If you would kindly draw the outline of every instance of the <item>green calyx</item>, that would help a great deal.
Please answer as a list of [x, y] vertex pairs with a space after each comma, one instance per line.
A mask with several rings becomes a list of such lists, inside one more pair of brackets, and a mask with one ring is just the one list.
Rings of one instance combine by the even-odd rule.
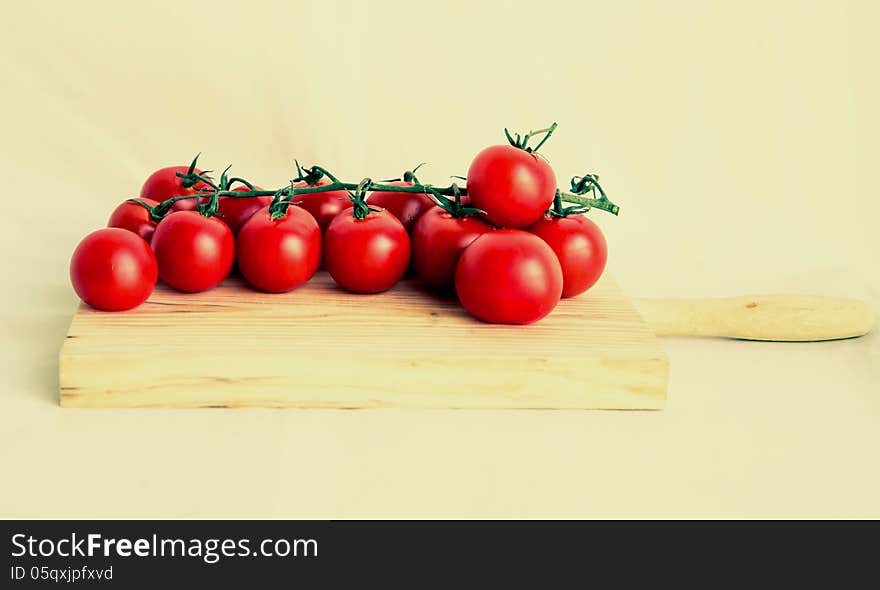
[[219, 185], [217, 188], [218, 191], [228, 191], [232, 190], [232, 186], [236, 183], [242, 184], [250, 191], [256, 190], [253, 184], [249, 181], [240, 177], [229, 177], [227, 173], [232, 168], [230, 164], [221, 174]]
[[230, 164], [221, 174], [218, 188], [222, 191], [229, 190], [230, 186], [230, 180], [227, 174], [231, 168]]
[[421, 184], [415, 174], [419, 168], [425, 165], [425, 162], [422, 162], [411, 170], [409, 171], [405, 171], [401, 179], [405, 182], [416, 184]]
[[[295, 192], [294, 185], [295, 179], [291, 179], [289, 186], [279, 190], [274, 193], [272, 201], [269, 206], [269, 212], [272, 220], [278, 220], [284, 218], [290, 205], [296, 203], [293, 199]], [[284, 199], [285, 196], [289, 198]]]
[[[300, 203], [294, 199], [298, 192], [305, 193], [321, 192], [340, 189], [335, 185], [344, 185], [331, 173], [323, 167], [316, 165], [309, 167], [303, 166], [295, 159], [297, 174], [296, 178], [291, 179], [288, 187], [280, 189], [273, 194], [273, 200], [270, 206], [270, 213], [273, 220], [278, 220], [285, 216], [290, 205]], [[319, 185], [320, 181], [325, 177], [331, 181], [332, 185]], [[299, 182], [305, 182], [307, 186], [299, 189], [294, 186]]]
[[[530, 131], [523, 136], [518, 133], [512, 136], [506, 127], [504, 130], [505, 135], [510, 145], [523, 150], [529, 153], [537, 153], [541, 146], [547, 141], [558, 126], [556, 122], [547, 127], [542, 129]], [[540, 142], [535, 147], [528, 147], [529, 140], [536, 136], [542, 134], [544, 135]]]
[[461, 204], [461, 190], [454, 182], [451, 186], [454, 198], [450, 199], [440, 193], [432, 187], [426, 186], [427, 189], [436, 201], [437, 205], [456, 218], [463, 218], [469, 216], [486, 214], [484, 210]]
[[183, 178], [181, 185], [185, 188], [191, 188], [197, 181], [194, 177], [198, 158], [201, 156], [199, 152], [194, 158], [186, 174], [176, 173], [179, 177]]
[[232, 168], [230, 164], [221, 174], [219, 185], [216, 191], [228, 191], [232, 190], [232, 186], [236, 183], [242, 184], [250, 191], [254, 191], [256, 190], [253, 184], [249, 181], [240, 177], [229, 177], [227, 173]]
[[398, 182], [403, 181], [408, 183], [417, 184], [421, 184], [415, 174], [417, 170], [426, 164], [424, 161], [411, 170], [407, 170], [399, 177], [392, 178], [386, 179], [379, 181], [382, 183]]
[[366, 202], [366, 194], [370, 189], [373, 181], [369, 178], [364, 178], [357, 186], [354, 192], [349, 191], [349, 199], [353, 204], [352, 212], [355, 219], [361, 220], [366, 219], [370, 212], [379, 212], [383, 210], [372, 207]]
[[[154, 207], [150, 208], [151, 214], [151, 219], [157, 223], [163, 219], [171, 209], [176, 202], [182, 198], [171, 198], [173, 199], [168, 199], [160, 203]], [[137, 201], [131, 199], [128, 201]], [[189, 197], [182, 197], [187, 198]]]
[[307, 185], [312, 186], [316, 185], [326, 176], [332, 179], [333, 177], [325, 170], [319, 166], [314, 165], [310, 168], [301, 166], [297, 159], [295, 163], [297, 171], [297, 178], [293, 180], [296, 182], [304, 181]]
[[200, 189], [196, 198], [197, 206], [197, 210], [201, 215], [209, 218], [214, 216], [218, 213], [220, 192], [215, 190], [207, 197], [207, 201], [203, 203], [203, 197], [207, 191], [204, 189]]
[[197, 161], [200, 156], [200, 152], [194, 158], [186, 173], [177, 172], [176, 176], [182, 179], [181, 186], [188, 189], [201, 182], [216, 190], [219, 188], [215, 185], [210, 175], [211, 170], [203, 171], [199, 173], [195, 172]]

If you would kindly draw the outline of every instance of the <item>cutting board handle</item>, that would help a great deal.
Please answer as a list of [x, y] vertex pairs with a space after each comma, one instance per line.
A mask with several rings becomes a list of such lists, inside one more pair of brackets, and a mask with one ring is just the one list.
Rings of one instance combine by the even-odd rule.
[[657, 335], [721, 337], [751, 340], [776, 341], [818, 341], [857, 337], [866, 334], [874, 324], [874, 313], [866, 303], [852, 299], [816, 296], [778, 294], [712, 299], [644, 299], [636, 301], [636, 306]]

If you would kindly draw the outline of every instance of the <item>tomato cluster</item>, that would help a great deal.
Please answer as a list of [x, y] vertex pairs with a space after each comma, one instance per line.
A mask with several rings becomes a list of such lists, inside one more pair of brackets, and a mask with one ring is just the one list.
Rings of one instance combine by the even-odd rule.
[[[596, 283], [605, 268], [608, 245], [597, 225], [583, 215], [591, 205], [617, 213], [592, 174], [572, 179], [571, 193], [559, 191], [553, 169], [537, 152], [556, 125], [515, 139], [508, 134], [509, 145], [490, 146], [475, 156], [468, 171], [466, 190], [454, 185], [441, 189], [418, 182], [413, 169], [397, 180], [378, 184], [366, 178], [356, 185], [342, 182], [318, 165], [304, 170], [297, 163], [298, 177], [282, 190], [266, 191], [241, 178], [229, 179], [224, 170], [219, 183], [193, 164], [161, 168], [148, 177], [138, 198], [122, 202], [111, 214], [107, 228], [92, 233], [79, 244], [71, 260], [71, 282], [82, 299], [94, 308], [111, 311], [130, 309], [148, 299], [158, 278], [176, 290], [192, 293], [210, 289], [225, 279], [235, 267], [254, 288], [273, 293], [290, 291], [309, 281], [322, 264], [338, 286], [355, 293], [378, 293], [391, 288], [410, 271], [427, 287], [456, 293], [460, 302], [472, 316], [487, 322], [525, 324], [539, 320], [551, 312], [561, 298], [579, 295]], [[545, 137], [534, 149], [527, 146], [530, 137], [543, 132]], [[599, 189], [599, 199], [582, 197]], [[563, 207], [563, 200], [579, 206]]]

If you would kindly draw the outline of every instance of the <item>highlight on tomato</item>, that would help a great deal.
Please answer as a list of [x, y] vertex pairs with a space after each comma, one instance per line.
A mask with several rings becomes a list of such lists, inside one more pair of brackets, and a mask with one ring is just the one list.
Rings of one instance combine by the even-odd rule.
[[105, 311], [121, 311], [131, 309], [143, 303], [151, 294], [157, 281], [157, 263], [152, 251], [146, 241], [131, 231], [120, 228], [104, 228], [90, 233], [77, 245], [70, 262], [70, 279], [76, 293], [86, 303], [94, 308]]
[[[467, 190], [473, 207], [483, 210], [487, 220], [497, 226], [512, 228], [525, 228], [537, 222], [551, 205], [556, 191], [556, 177], [550, 165], [536, 152], [548, 140], [556, 127], [555, 123], [548, 128], [528, 133], [522, 138], [517, 134], [515, 139], [504, 129], [510, 145], [498, 145], [487, 147], [476, 155], [469, 168], [467, 175]], [[544, 134], [543, 139], [533, 148], [527, 145], [530, 139], [538, 134]]]
[[321, 230], [316, 220], [307, 211], [292, 205], [282, 205], [278, 203], [265, 207], [253, 215], [241, 228], [236, 238], [236, 258], [239, 270], [250, 285], [267, 292], [280, 293], [294, 289], [310, 280], [320, 266], [322, 254], [321, 245]]
[[439, 194], [434, 195], [439, 204], [423, 214], [416, 223], [411, 235], [413, 267], [416, 275], [424, 285], [439, 290], [452, 289], [454, 285], [456, 266], [461, 254], [468, 245], [480, 236], [496, 228], [476, 216], [483, 212], [463, 204], [459, 191], [455, 188], [455, 200], [451, 200]]
[[563, 283], [562, 298], [568, 298], [582, 294], [594, 285], [602, 275], [607, 261], [607, 243], [599, 227], [585, 216], [586, 209], [579, 207], [562, 208], [561, 198], [557, 195], [554, 201], [554, 207], [539, 221], [527, 229], [547, 243], [558, 257], [563, 275]]
[[203, 211], [202, 207], [192, 211], [172, 211], [157, 225], [151, 244], [158, 266], [158, 274], [162, 281], [177, 290], [185, 292], [200, 292], [216, 286], [228, 275], [234, 263], [235, 245], [233, 234], [227, 225], [210, 211]]
[[563, 282], [562, 272], [558, 258], [551, 248], [540, 238], [533, 234], [521, 230], [502, 229], [483, 234], [464, 249], [456, 268], [455, 287], [461, 304], [473, 316], [486, 322], [512, 324], [529, 324], [541, 319], [550, 313], [560, 300]]
[[411, 250], [410, 239], [404, 226], [397, 218], [385, 210], [371, 207], [364, 198], [365, 186], [363, 181], [355, 193], [350, 196], [352, 207], [339, 213], [329, 225], [324, 238], [324, 263], [329, 274], [340, 287], [355, 293], [377, 293], [389, 289], [402, 279], [409, 267]]

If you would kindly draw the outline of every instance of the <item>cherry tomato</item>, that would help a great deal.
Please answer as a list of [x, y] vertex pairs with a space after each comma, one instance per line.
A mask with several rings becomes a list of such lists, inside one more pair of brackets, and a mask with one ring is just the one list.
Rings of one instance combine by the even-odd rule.
[[157, 225], [151, 245], [157, 259], [159, 276], [164, 282], [173, 288], [185, 292], [197, 292], [209, 289], [220, 283], [229, 273], [234, 262], [235, 246], [233, 234], [227, 225], [217, 217], [206, 217], [194, 211], [177, 211], [169, 214]]
[[542, 240], [533, 234], [519, 230], [504, 229], [483, 234], [471, 243], [462, 254], [456, 269], [455, 285], [460, 301], [467, 311], [479, 319], [493, 323], [528, 324], [545, 317], [557, 304], [561, 296], [563, 280], [560, 264], [553, 250]]
[[[201, 189], [210, 190], [209, 186], [200, 181], [189, 187], [183, 187], [184, 179], [177, 176], [178, 172], [185, 174], [189, 172], [189, 166], [172, 166], [159, 169], [150, 175], [145, 182], [141, 190], [140, 196], [160, 202], [172, 197], [194, 195]], [[173, 204], [172, 210], [194, 210], [197, 206], [196, 199], [184, 199]], [[202, 174], [197, 168], [192, 171], [197, 174]]]
[[[237, 235], [244, 223], [254, 214], [261, 209], [269, 205], [272, 200], [272, 196], [263, 196], [238, 198], [229, 196], [222, 196], [218, 198], [218, 205], [217, 216], [225, 222], [230, 228], [234, 235]], [[232, 190], [236, 192], [248, 192], [251, 190], [244, 186], [240, 186]], [[255, 186], [254, 190], [264, 190]]]
[[424, 213], [416, 223], [412, 233], [412, 252], [414, 271], [424, 284], [435, 289], [444, 289], [453, 287], [454, 283], [456, 266], [463, 250], [474, 240], [484, 233], [495, 230], [493, 226], [473, 216], [457, 217], [437, 206]]
[[[113, 211], [106, 226], [125, 229], [138, 235], [148, 243], [150, 242], [157, 223], [151, 218], [150, 211], [142, 206], [128, 201], [124, 201]], [[151, 199], [141, 198], [139, 200], [151, 206], [155, 206], [159, 203]]]
[[[412, 232], [413, 228], [419, 217], [437, 204], [429, 196], [423, 193], [411, 193], [384, 191], [374, 191], [369, 194], [367, 201], [371, 206], [385, 209], [403, 223], [408, 233]], [[400, 180], [383, 183], [393, 186], [414, 186], [413, 182]]]
[[584, 215], [578, 214], [565, 217], [556, 217], [546, 216], [528, 230], [543, 239], [555, 252], [560, 262], [563, 275], [563, 284], [562, 297], [567, 298], [581, 294], [594, 285], [600, 277], [606, 265], [607, 257], [607, 246], [605, 238], [598, 226]]
[[133, 232], [119, 228], [106, 228], [95, 231], [84, 238], [73, 253], [70, 264], [70, 277], [74, 289], [81, 299], [94, 308], [107, 311], [120, 311], [134, 308], [146, 300], [153, 291], [157, 278], [157, 263], [149, 245]]
[[[176, 202], [172, 205], [171, 210], [174, 211], [195, 211], [197, 208], [197, 199], [193, 198], [191, 199], [184, 199]], [[198, 199], [200, 204], [205, 204], [209, 201], [209, 197], [203, 197]]]
[[[343, 190], [306, 194], [297, 194], [293, 200], [299, 201], [299, 206], [310, 213], [318, 223], [323, 233], [338, 214], [345, 209], [352, 207], [352, 203], [348, 198], [348, 193]], [[322, 186], [328, 185], [332, 182], [325, 177], [320, 179], [317, 183], [309, 184], [304, 181], [294, 184], [295, 188]]]
[[409, 266], [411, 249], [409, 236], [401, 222], [385, 210], [372, 211], [363, 219], [357, 219], [349, 209], [336, 216], [328, 228], [324, 240], [324, 261], [329, 274], [341, 287], [356, 293], [377, 293], [391, 288], [404, 276]]
[[264, 291], [276, 293], [289, 291], [305, 283], [314, 275], [321, 263], [321, 231], [315, 219], [307, 211], [295, 206], [289, 206], [284, 217], [273, 221], [267, 205], [252, 216], [241, 228], [236, 239], [236, 258], [240, 272], [251, 285]]
[[497, 226], [513, 228], [525, 228], [539, 221], [553, 201], [556, 189], [556, 179], [552, 169], [546, 161], [537, 155], [511, 145], [495, 145], [482, 150], [473, 160], [467, 173], [467, 190], [472, 206], [486, 212], [486, 218]]

